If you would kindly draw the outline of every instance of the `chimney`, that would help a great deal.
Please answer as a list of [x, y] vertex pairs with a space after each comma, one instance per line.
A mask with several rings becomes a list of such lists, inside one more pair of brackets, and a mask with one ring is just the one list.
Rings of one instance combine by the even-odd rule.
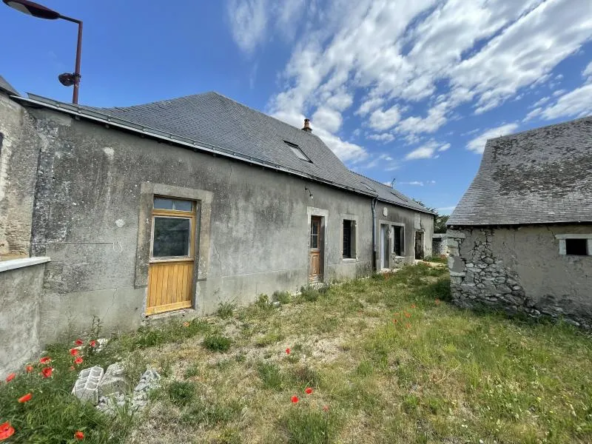
[[312, 128], [310, 126], [310, 120], [307, 118], [305, 118], [304, 121], [304, 128], [303, 126], [302, 130], [310, 133], [311, 131], [312, 133]]

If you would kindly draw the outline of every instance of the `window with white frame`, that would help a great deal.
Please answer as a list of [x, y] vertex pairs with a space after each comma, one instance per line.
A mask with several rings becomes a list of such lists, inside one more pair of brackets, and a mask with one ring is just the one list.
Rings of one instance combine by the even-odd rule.
[[356, 255], [355, 249], [356, 245], [356, 224], [354, 220], [343, 220], [343, 259], [355, 259]]
[[592, 256], [592, 234], [563, 234], [554, 236], [559, 240], [559, 252], [561, 255], [572, 256]]

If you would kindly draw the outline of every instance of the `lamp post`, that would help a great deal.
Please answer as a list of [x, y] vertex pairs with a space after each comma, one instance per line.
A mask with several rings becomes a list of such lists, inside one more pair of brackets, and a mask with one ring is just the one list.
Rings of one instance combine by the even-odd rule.
[[73, 95], [72, 102], [78, 105], [79, 85], [81, 77], [80, 71], [81, 57], [83, 22], [79, 20], [70, 17], [64, 16], [59, 13], [39, 4], [26, 0], [3, 0], [4, 3], [10, 7], [26, 14], [39, 18], [51, 20], [61, 19], [78, 24], [78, 38], [77, 45], [75, 69], [74, 73], [65, 73], [58, 76], [59, 81], [65, 86], [73, 86]]

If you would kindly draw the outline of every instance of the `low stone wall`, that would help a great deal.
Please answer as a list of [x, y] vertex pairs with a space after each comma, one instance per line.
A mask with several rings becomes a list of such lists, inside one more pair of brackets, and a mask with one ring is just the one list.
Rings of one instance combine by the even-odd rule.
[[45, 264], [50, 258], [37, 257], [0, 262], [0, 378], [4, 378], [6, 374], [20, 368], [39, 353], [44, 344], [39, 335], [40, 303], [45, 268]]
[[561, 318], [575, 325], [586, 328], [592, 328], [592, 304], [588, 295], [592, 276], [582, 272], [592, 267], [592, 258], [585, 257], [572, 259], [559, 256], [559, 248], [550, 227], [538, 227], [525, 230], [505, 228], [491, 229], [479, 228], [448, 231], [449, 265], [451, 280], [451, 291], [454, 302], [461, 307], [472, 308], [485, 305], [504, 310], [509, 313], [524, 313], [533, 317], [549, 316], [556, 319]]

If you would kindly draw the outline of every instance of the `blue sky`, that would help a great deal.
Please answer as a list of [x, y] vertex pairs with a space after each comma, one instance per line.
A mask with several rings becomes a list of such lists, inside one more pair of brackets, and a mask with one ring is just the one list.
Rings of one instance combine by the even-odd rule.
[[[592, 3], [588, 0], [347, 0], [237, 0], [215, 1], [179, 0], [175, 2], [39, 0], [47, 6], [85, 22], [80, 103], [96, 106], [127, 106], [213, 90], [299, 127], [305, 117], [311, 118], [314, 130], [351, 169], [385, 183], [394, 179], [398, 190], [448, 214], [453, 209], [477, 172], [485, 139], [592, 114]], [[0, 4], [0, 41], [4, 42], [0, 73], [22, 93], [29, 92], [68, 102], [72, 91], [58, 84], [56, 75], [73, 70], [77, 27], [70, 22], [36, 20]]]

